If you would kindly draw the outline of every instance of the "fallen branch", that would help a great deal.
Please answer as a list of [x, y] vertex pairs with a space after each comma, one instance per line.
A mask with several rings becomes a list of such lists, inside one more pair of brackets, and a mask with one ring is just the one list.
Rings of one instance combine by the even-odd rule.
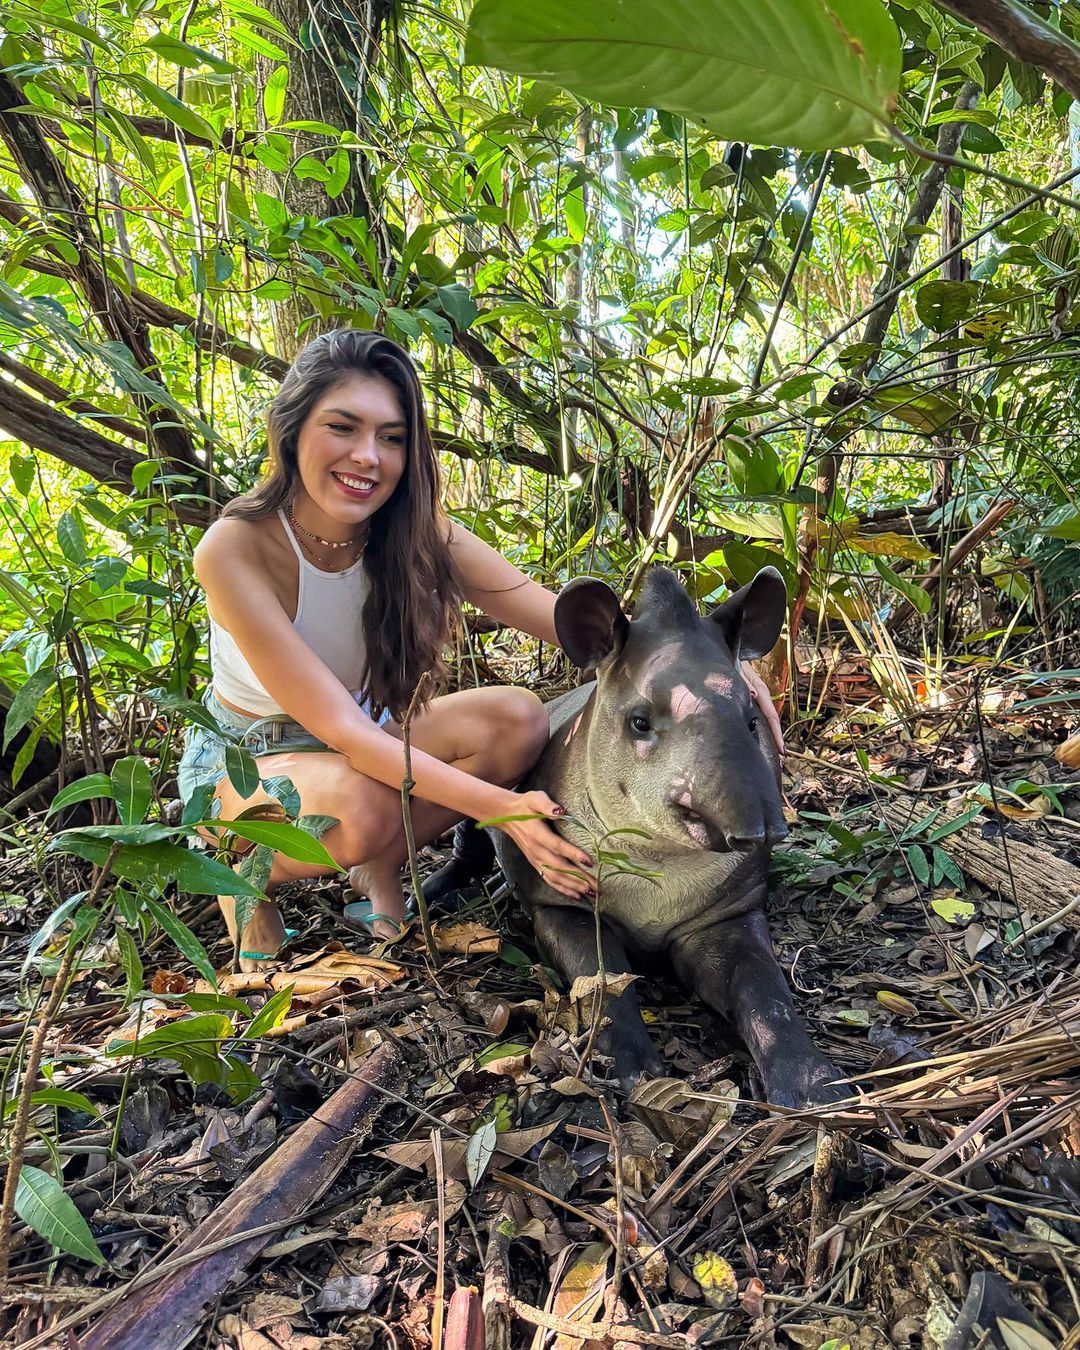
[[[1000, 836], [990, 839], [982, 838], [980, 823], [976, 820], [936, 843], [962, 871], [1005, 898], [1014, 901], [1041, 919], [1060, 915], [1060, 921], [1072, 928], [1080, 928], [1080, 910], [1069, 908], [1070, 902], [1080, 895], [1080, 868], [1050, 853], [1047, 849]], [[926, 802], [907, 796], [898, 796], [883, 804], [882, 817], [887, 826], [899, 833], [926, 815]], [[946, 816], [932, 828], [947, 821]]]
[[366, 1133], [385, 1100], [380, 1089], [398, 1081], [404, 1068], [397, 1048], [390, 1042], [377, 1048], [357, 1071], [261, 1165], [211, 1217], [195, 1228], [170, 1257], [171, 1263], [233, 1237], [229, 1245], [174, 1271], [170, 1276], [146, 1285], [124, 1299], [79, 1340], [80, 1350], [178, 1350], [189, 1342], [191, 1328], [198, 1325], [203, 1311], [269, 1242], [274, 1228], [323, 1196]]

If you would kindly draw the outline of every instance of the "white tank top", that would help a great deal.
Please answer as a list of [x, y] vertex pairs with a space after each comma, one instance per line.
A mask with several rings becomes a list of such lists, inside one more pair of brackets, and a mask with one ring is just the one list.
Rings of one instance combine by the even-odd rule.
[[[360, 683], [365, 654], [360, 612], [370, 590], [361, 559], [342, 572], [324, 573], [307, 560], [299, 546], [281, 508], [277, 514], [298, 561], [298, 598], [293, 625], [296, 631], [359, 702], [361, 696]], [[214, 692], [235, 707], [262, 717], [282, 714], [284, 710], [267, 693], [228, 630], [210, 620], [210, 654]]]

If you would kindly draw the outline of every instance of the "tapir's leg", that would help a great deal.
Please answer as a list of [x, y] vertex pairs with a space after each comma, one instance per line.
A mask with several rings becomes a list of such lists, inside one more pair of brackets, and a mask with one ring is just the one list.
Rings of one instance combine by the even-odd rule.
[[[635, 989], [632, 984], [621, 995], [605, 1000], [604, 1012], [611, 1024], [597, 1038], [597, 1049], [613, 1058], [617, 1079], [629, 1089], [643, 1073], [662, 1075], [662, 1061], [644, 1025]], [[563, 906], [539, 905], [534, 910], [534, 927], [538, 941], [552, 963], [571, 984], [578, 976], [595, 975], [599, 969], [594, 916], [591, 912]], [[622, 940], [606, 925], [601, 926], [601, 944], [605, 971], [612, 974], [631, 973], [631, 968]]]
[[448, 897], [461, 890], [491, 870], [494, 863], [494, 848], [489, 835], [469, 819], [458, 823], [453, 832], [453, 852], [448, 861], [428, 878], [424, 885], [424, 897], [429, 905], [445, 902]]
[[764, 913], [758, 910], [717, 924], [677, 942], [670, 954], [680, 981], [696, 991], [706, 1004], [733, 1021], [758, 1067], [768, 1102], [791, 1107], [837, 1100], [849, 1094], [844, 1089], [825, 1086], [841, 1075], [811, 1041], [774, 953]]

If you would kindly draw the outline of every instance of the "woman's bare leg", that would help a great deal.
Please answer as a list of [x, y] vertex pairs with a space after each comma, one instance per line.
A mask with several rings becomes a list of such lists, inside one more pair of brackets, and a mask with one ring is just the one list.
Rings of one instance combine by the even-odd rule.
[[[305, 814], [330, 815], [339, 821], [321, 840], [343, 870], [351, 868], [352, 886], [371, 899], [373, 911], [399, 921], [405, 913], [400, 873], [406, 854], [399, 792], [355, 771], [341, 755], [331, 753], [287, 752], [258, 758], [261, 777], [282, 776], [290, 778], [302, 801]], [[531, 767], [547, 742], [547, 718], [538, 699], [528, 691], [509, 687], [465, 691], [435, 699], [413, 722], [410, 745], [487, 781], [511, 786]], [[285, 937], [280, 910], [272, 904], [260, 904], [241, 935], [241, 950], [275, 955]], [[412, 805], [413, 829], [418, 846], [432, 842], [461, 818], [454, 811], [414, 798]], [[294, 861], [279, 853], [275, 855], [268, 891], [270, 895], [282, 882], [332, 874], [332, 870]], [[251, 798], [241, 800], [226, 778], [217, 788], [223, 820], [266, 798], [261, 789]], [[231, 936], [235, 943], [235, 903], [229, 896], [218, 899]], [[393, 925], [375, 925], [376, 936], [393, 937]], [[388, 723], [387, 733], [401, 737], [400, 727]], [[242, 968], [257, 966], [256, 962], [242, 961]]]

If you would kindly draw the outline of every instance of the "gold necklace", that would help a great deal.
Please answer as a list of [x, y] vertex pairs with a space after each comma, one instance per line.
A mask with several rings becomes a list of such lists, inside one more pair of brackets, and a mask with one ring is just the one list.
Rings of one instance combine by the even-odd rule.
[[364, 550], [362, 546], [355, 559], [346, 559], [336, 566], [318, 557], [312, 549], [303, 539], [298, 537], [297, 542], [304, 554], [319, 570], [335, 574], [341, 573], [353, 566], [363, 557]]
[[363, 536], [359, 534], [344, 541], [333, 541], [322, 538], [304, 527], [296, 520], [291, 503], [287, 507], [287, 517], [294, 531], [304, 536], [323, 547], [338, 550], [349, 547], [361, 541]]

